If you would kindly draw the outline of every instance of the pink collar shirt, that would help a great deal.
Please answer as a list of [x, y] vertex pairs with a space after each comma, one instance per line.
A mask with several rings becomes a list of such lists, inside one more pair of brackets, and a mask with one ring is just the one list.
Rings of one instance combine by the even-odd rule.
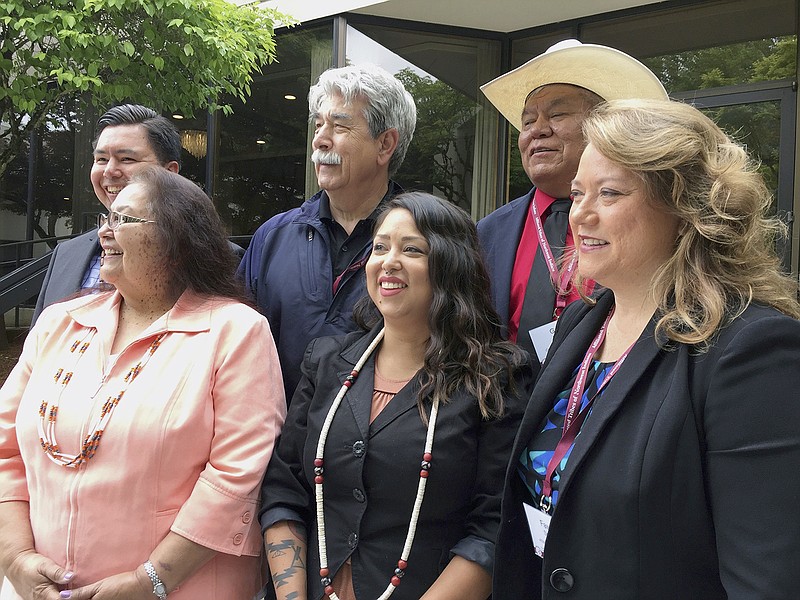
[[[19, 362], [0, 391], [0, 501], [28, 501], [36, 550], [75, 573], [75, 587], [140, 566], [170, 530], [219, 553], [171, 595], [171, 599], [191, 598], [249, 600], [260, 586], [259, 556], [262, 543], [256, 516], [260, 482], [285, 418], [286, 407], [278, 358], [267, 320], [251, 308], [232, 300], [204, 298], [189, 292], [115, 357], [109, 354], [116, 330], [121, 297], [115, 292], [82, 297], [48, 307], [29, 334]], [[93, 458], [77, 469], [56, 464], [43, 452], [37, 428], [41, 403], [60, 398], [55, 431], [61, 451], [75, 455], [105, 401], [123, 392]], [[146, 356], [152, 341], [166, 334], [131, 384], [124, 383], [125, 375]], [[53, 383], [59, 368], [74, 372], [67, 386]], [[18, 599], [7, 581], [0, 599]]]

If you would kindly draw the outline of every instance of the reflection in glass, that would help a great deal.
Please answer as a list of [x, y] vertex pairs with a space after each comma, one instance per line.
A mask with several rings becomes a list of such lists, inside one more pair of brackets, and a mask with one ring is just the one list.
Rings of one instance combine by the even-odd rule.
[[724, 107], [701, 109], [704, 113], [712, 119], [734, 140], [745, 146], [751, 158], [758, 162], [760, 171], [773, 195], [777, 195], [780, 157], [779, 150], [780, 126], [780, 104], [777, 100]]
[[207, 133], [208, 121], [208, 113], [199, 110], [195, 115], [181, 115], [179, 119], [173, 115], [171, 120], [180, 132], [182, 149], [181, 154], [181, 174], [204, 188], [208, 164], [207, 155], [209, 142]]
[[794, 78], [796, 71], [797, 42], [795, 35], [755, 40], [723, 46], [688, 51], [643, 59], [643, 61], [661, 80], [670, 93], [711, 88], [755, 82]]
[[277, 62], [266, 66], [251, 86], [252, 94], [246, 103], [230, 100], [235, 112], [221, 119], [219, 168], [215, 184], [215, 201], [217, 208], [233, 235], [252, 234], [258, 226], [272, 216], [298, 206], [316, 191], [316, 181], [312, 177], [313, 189], [309, 189], [308, 162], [310, 137], [309, 133], [307, 95], [311, 83], [315, 82], [321, 72], [332, 65], [331, 31], [329, 27], [282, 33], [277, 49]]
[[[48, 119], [33, 138], [35, 157], [35, 170], [33, 194], [34, 203], [32, 228], [34, 238], [39, 239], [81, 232], [91, 228], [91, 219], [83, 219], [84, 213], [91, 212], [93, 217], [100, 205], [94, 199], [89, 182], [89, 170], [91, 162], [91, 151], [88, 128], [84, 125], [85, 113], [77, 98], [65, 98], [60, 101]], [[9, 166], [0, 182], [0, 240], [5, 241], [19, 241], [25, 239], [27, 215], [29, 155], [31, 138], [29, 138], [15, 159]], [[87, 204], [91, 204], [92, 210], [87, 210]], [[42, 243], [41, 252], [47, 251]], [[73, 180], [73, 172], [77, 172], [77, 177]]]
[[493, 77], [499, 68], [499, 52], [496, 42], [400, 30], [384, 27], [357, 24], [348, 27], [347, 48], [347, 63], [371, 62], [386, 68], [398, 78], [415, 99], [417, 106], [417, 125], [414, 137], [404, 162], [394, 179], [405, 188], [430, 192], [461, 206], [476, 218], [485, 214], [494, 207], [497, 174], [494, 159], [496, 155], [497, 123], [496, 113], [479, 93], [478, 86]]

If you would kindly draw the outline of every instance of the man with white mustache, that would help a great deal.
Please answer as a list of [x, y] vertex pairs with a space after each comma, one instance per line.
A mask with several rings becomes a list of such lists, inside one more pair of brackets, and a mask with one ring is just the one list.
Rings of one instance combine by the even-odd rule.
[[402, 164], [416, 125], [415, 101], [399, 81], [382, 68], [372, 65], [354, 65], [326, 70], [308, 93], [310, 120], [315, 126], [311, 157], [321, 190], [300, 207], [272, 217], [256, 231], [241, 263], [239, 273], [270, 323], [280, 359], [287, 401], [291, 398], [300, 378], [300, 367], [305, 350], [310, 342], [320, 336], [342, 334], [357, 330], [351, 315], [354, 303], [366, 294], [364, 267], [371, 250], [373, 225], [381, 203], [402, 190], [390, 178]]
[[[111, 108], [99, 118], [96, 126], [97, 136], [93, 143], [93, 162], [90, 175], [92, 186], [97, 198], [107, 210], [117, 195], [134, 175], [147, 165], [159, 165], [170, 171], [177, 173], [180, 169], [181, 147], [179, 131], [169, 120], [150, 108], [139, 105], [125, 104]], [[94, 228], [86, 233], [58, 244], [52, 254], [31, 322], [31, 327], [45, 307], [75, 294], [81, 290], [95, 287], [99, 281], [101, 250], [98, 235], [98, 228]]]
[[529, 352], [534, 368], [543, 361], [552, 340], [555, 320], [567, 304], [580, 296], [575, 289], [557, 290], [570, 280], [570, 261], [560, 265], [562, 254], [574, 247], [568, 225], [571, 186], [585, 145], [582, 132], [583, 119], [596, 105], [604, 101], [631, 98], [668, 99], [663, 85], [647, 67], [629, 55], [610, 47], [564, 40], [516, 69], [480, 87], [488, 99], [509, 122], [520, 131], [518, 142], [523, 167], [533, 186], [527, 194], [494, 211], [478, 223], [478, 232], [490, 275], [493, 300], [508, 339], [515, 342]]

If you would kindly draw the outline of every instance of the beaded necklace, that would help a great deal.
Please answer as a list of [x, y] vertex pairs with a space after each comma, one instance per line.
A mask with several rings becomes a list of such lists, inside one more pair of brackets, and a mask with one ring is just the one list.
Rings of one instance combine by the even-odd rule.
[[[315, 470], [315, 495], [321, 582], [326, 595], [332, 600], [340, 600], [333, 588], [328, 566], [324, 511], [323, 481], [325, 444], [335, 414], [345, 395], [359, 374], [364, 364], [383, 338], [384, 330], [382, 329], [360, 358], [354, 368], [344, 381], [327, 414], [321, 431], [314, 462]], [[426, 482], [432, 461], [432, 450], [436, 418], [438, 413], [438, 400], [434, 400], [428, 423], [425, 447], [421, 464], [420, 480], [405, 542], [400, 559], [387, 587], [378, 600], [387, 600], [399, 585], [408, 565], [408, 559], [413, 543], [426, 486]]]
[[47, 456], [55, 463], [70, 468], [77, 468], [87, 463], [96, 453], [106, 426], [110, 420], [114, 410], [130, 385], [143, 369], [158, 348], [166, 332], [159, 335], [149, 346], [142, 358], [128, 372], [124, 378], [124, 385], [116, 395], [110, 395], [103, 405], [100, 413], [90, 428], [89, 432], [84, 439], [79, 454], [72, 455], [61, 452], [56, 437], [55, 427], [61, 398], [72, 377], [73, 373], [97, 331], [93, 328], [81, 339], [75, 341], [68, 352], [72, 354], [78, 353], [74, 361], [72, 370], [65, 372], [64, 368], [58, 368], [54, 376], [54, 384], [61, 387], [52, 406], [45, 398], [40, 405], [38, 428], [41, 446]]

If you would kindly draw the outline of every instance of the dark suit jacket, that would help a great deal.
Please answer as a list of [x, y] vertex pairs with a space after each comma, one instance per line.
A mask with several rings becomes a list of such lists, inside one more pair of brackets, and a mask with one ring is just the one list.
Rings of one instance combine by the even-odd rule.
[[[417, 408], [417, 381], [413, 380], [397, 394], [371, 425], [369, 419], [373, 391], [374, 354], [343, 400], [332, 423], [325, 450], [325, 506], [328, 559], [331, 573], [335, 573], [350, 555], [355, 589], [358, 598], [376, 598], [385, 590], [402, 551], [417, 490], [426, 431]], [[508, 455], [521, 415], [523, 400], [509, 393], [506, 417], [488, 422], [481, 419], [475, 398], [462, 391], [440, 407], [434, 435], [432, 464], [407, 572], [392, 598], [418, 600], [456, 553], [491, 570], [495, 536], [499, 520], [500, 493]], [[309, 533], [308, 554], [309, 598], [321, 598], [314, 500], [314, 457], [322, 424], [340, 385], [378, 331], [320, 338], [310, 343], [302, 365], [302, 379], [291, 402], [289, 413], [262, 487], [261, 526], [265, 527], [284, 519], [305, 521]], [[517, 390], [524, 392], [530, 374], [526, 365], [518, 371]]]
[[[43, 309], [51, 304], [58, 302], [80, 291], [84, 276], [93, 258], [101, 252], [98, 234], [98, 229], [94, 229], [81, 235], [58, 244], [53, 251], [32, 318], [31, 327], [35, 323]], [[244, 249], [233, 242], [229, 242], [229, 248], [240, 258], [244, 253]]]
[[[509, 309], [511, 278], [515, 259], [530, 204], [535, 188], [526, 195], [518, 198], [494, 211], [478, 222], [477, 227], [479, 239], [483, 252], [490, 278], [492, 297], [495, 309], [500, 316], [504, 336], [507, 336], [507, 328], [509, 320]], [[551, 285], [541, 285], [542, 302], [548, 302], [552, 307], [555, 303], [555, 291]]]
[[39, 294], [32, 320], [32, 326], [43, 309], [51, 304], [58, 302], [80, 291], [83, 278], [93, 258], [100, 253], [100, 248], [97, 228], [81, 235], [58, 244], [52, 253], [50, 261], [41, 290]]
[[[609, 600], [795, 599], [800, 590], [800, 322], [762, 306], [752, 306], [721, 331], [710, 350], [701, 354], [682, 344], [671, 351], [661, 350], [654, 341], [654, 322], [649, 325], [591, 412], [571, 453], [550, 527], [543, 561], [534, 556], [522, 500], [529, 499], [515, 470], [518, 458], [581, 359], [613, 303], [613, 294], [604, 292], [593, 310], [576, 301], [560, 318], [553, 343], [525, 413], [506, 476], [501, 527], [497, 542], [494, 600], [541, 598]], [[569, 592], [556, 592], [550, 581], [573, 581]]]

